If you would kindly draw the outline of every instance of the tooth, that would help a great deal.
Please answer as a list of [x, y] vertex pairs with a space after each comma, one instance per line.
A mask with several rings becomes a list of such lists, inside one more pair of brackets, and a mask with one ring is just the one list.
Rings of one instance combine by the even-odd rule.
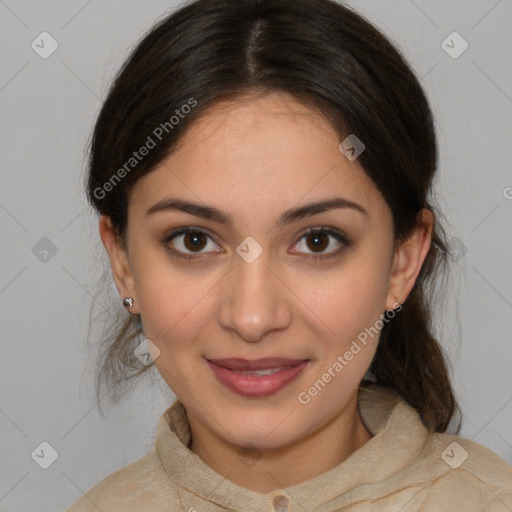
[[280, 371], [284, 369], [289, 369], [292, 367], [288, 366], [286, 367], [276, 368], [264, 369], [256, 371], [245, 371], [233, 370], [234, 372], [246, 375], [258, 375], [262, 376], [271, 375]]

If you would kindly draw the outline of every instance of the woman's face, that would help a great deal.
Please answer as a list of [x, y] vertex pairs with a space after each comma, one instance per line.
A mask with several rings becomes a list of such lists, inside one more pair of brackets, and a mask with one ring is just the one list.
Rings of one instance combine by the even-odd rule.
[[[406, 298], [416, 278], [391, 279], [395, 261], [391, 213], [381, 194], [355, 161], [348, 160], [338, 147], [341, 141], [324, 119], [284, 94], [276, 94], [218, 105], [192, 125], [176, 151], [134, 186], [129, 201], [126, 275], [115, 280], [121, 293], [135, 298], [134, 311], [141, 313], [145, 336], [161, 351], [154, 362], [163, 378], [192, 417], [221, 439], [239, 446], [250, 444], [263, 448], [286, 446], [321, 428], [351, 401], [375, 354], [383, 312]], [[288, 384], [276, 390], [275, 383], [280, 377], [243, 376], [231, 370], [220, 370], [238, 386], [236, 390], [222, 383], [208, 360], [239, 358], [252, 361], [272, 357], [306, 361]], [[148, 211], [159, 203], [172, 200], [197, 204], [198, 208], [218, 210], [231, 224], [172, 208]], [[285, 213], [310, 204], [343, 199], [358, 206], [327, 209], [307, 216]], [[173, 236], [176, 229], [195, 227], [201, 231]], [[325, 234], [309, 233], [324, 226]], [[293, 371], [278, 372], [289, 377]]]

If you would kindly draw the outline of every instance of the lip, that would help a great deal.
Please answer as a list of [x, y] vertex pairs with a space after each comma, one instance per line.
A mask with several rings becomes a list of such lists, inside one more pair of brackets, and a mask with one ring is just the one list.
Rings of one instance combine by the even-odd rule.
[[[262, 397], [269, 396], [276, 393], [293, 382], [309, 364], [310, 360], [287, 359], [281, 358], [267, 358], [250, 361], [233, 358], [228, 359], [214, 360], [206, 360], [218, 381], [232, 391], [240, 395], [254, 397]], [[276, 373], [261, 376], [237, 373], [233, 370], [247, 371], [272, 368], [284, 368]], [[216, 364], [219, 362], [236, 367], [230, 368]]]
[[278, 368], [286, 366], [294, 366], [304, 361], [304, 359], [296, 359], [277, 357], [268, 357], [252, 360], [248, 360], [240, 358], [206, 359], [209, 361], [219, 366], [233, 370], [248, 371], [255, 371], [265, 369]]

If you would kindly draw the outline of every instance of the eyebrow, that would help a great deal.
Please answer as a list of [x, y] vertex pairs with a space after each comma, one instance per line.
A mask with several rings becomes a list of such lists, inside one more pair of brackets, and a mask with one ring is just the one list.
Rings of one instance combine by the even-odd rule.
[[[216, 222], [229, 227], [233, 227], [233, 217], [230, 215], [214, 207], [195, 203], [174, 198], [167, 198], [160, 201], [148, 209], [145, 215], [150, 215], [158, 212], [178, 210], [199, 217]], [[369, 216], [367, 210], [359, 204], [341, 197], [337, 197], [330, 199], [317, 202], [312, 202], [283, 212], [276, 225], [283, 226], [292, 223], [304, 218], [335, 209], [348, 209], [359, 212], [367, 217]]]

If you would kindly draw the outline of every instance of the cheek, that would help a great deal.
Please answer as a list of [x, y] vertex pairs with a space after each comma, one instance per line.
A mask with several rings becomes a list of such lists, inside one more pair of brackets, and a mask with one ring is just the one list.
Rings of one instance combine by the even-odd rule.
[[326, 371], [334, 365], [339, 355], [345, 359], [330, 371], [344, 377], [335, 379], [338, 383], [346, 378], [350, 380], [361, 378], [370, 364], [376, 350], [382, 326], [382, 321], [386, 291], [386, 274], [382, 265], [370, 264], [358, 260], [357, 264], [347, 265], [341, 272], [331, 274], [329, 278], [324, 280], [322, 287], [317, 287], [307, 302], [310, 310], [314, 312], [312, 322], [318, 326], [317, 336], [324, 341], [317, 348], [317, 354], [322, 361], [320, 372]]
[[[183, 338], [184, 334], [182, 330], [188, 325], [190, 316], [193, 315], [195, 306], [200, 302], [201, 295], [204, 294], [198, 280], [191, 281], [190, 274], [179, 270], [175, 264], [171, 262], [164, 249], [151, 250], [146, 248], [134, 252], [132, 258], [133, 262], [134, 278], [138, 304], [140, 309], [146, 337], [150, 339], [162, 349], [167, 349], [170, 340]], [[187, 333], [189, 340], [192, 333]]]
[[[338, 336], [354, 335], [354, 329], [365, 327], [370, 323], [374, 323], [378, 316], [382, 312], [387, 290], [385, 270], [382, 266], [370, 265], [360, 262], [356, 264], [347, 264], [338, 272], [333, 272], [321, 280], [315, 279], [308, 284], [306, 280], [302, 279], [303, 290], [299, 294], [306, 298], [306, 302], [311, 310]], [[312, 291], [308, 292], [308, 285]]]
[[152, 255], [147, 252], [137, 260], [136, 289], [145, 335], [149, 339], [160, 349], [160, 355], [154, 363], [174, 390], [169, 374], [179, 379], [196, 371], [197, 360], [204, 356], [205, 339], [215, 316], [215, 308], [219, 298], [215, 299], [216, 283], [221, 282], [222, 273], [206, 268], [201, 271], [200, 266], [188, 268], [186, 260], [182, 263], [171, 262], [169, 257], [162, 250], [163, 256], [158, 251]]
[[208, 314], [206, 310], [207, 302], [203, 297], [209, 288], [197, 285], [190, 287], [190, 282], [177, 279], [167, 280], [160, 273], [156, 279], [151, 279], [151, 283], [141, 287], [141, 290], [137, 292], [140, 299], [141, 314], [146, 334], [148, 338], [154, 337], [157, 343], [167, 350], [173, 347], [177, 350], [184, 345], [190, 349]]

